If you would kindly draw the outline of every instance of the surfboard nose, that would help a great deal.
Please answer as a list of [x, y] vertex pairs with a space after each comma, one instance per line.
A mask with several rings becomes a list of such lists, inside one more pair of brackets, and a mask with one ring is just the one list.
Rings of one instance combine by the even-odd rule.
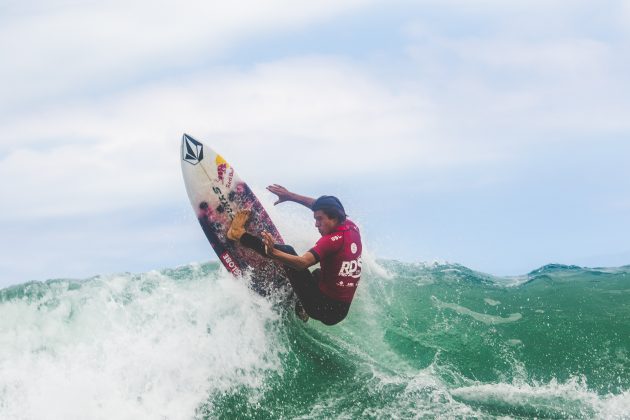
[[193, 165], [195, 165], [202, 161], [204, 156], [203, 151], [203, 144], [192, 137], [184, 133], [182, 140], [182, 144], [181, 155], [183, 160]]

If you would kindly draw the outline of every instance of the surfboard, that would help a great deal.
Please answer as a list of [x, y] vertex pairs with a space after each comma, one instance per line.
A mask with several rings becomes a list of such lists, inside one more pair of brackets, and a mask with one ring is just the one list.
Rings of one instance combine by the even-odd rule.
[[285, 269], [274, 261], [264, 257], [228, 239], [226, 233], [234, 217], [239, 210], [251, 210], [247, 231], [256, 234], [264, 230], [271, 234], [277, 244], [284, 244], [283, 239], [263, 206], [247, 184], [240, 177], [233, 166], [214, 150], [188, 134], [183, 134], [181, 146], [181, 164], [184, 181], [189, 199], [196, 216], [206, 237], [223, 266], [237, 278], [251, 277], [251, 285], [254, 290], [263, 295], [267, 295], [272, 291], [288, 286]]

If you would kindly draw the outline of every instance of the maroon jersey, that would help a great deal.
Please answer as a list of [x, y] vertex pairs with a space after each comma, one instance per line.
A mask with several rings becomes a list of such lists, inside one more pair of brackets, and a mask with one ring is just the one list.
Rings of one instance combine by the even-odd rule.
[[321, 237], [310, 251], [320, 263], [322, 276], [319, 286], [321, 292], [332, 299], [345, 302], [351, 302], [360, 279], [362, 262], [361, 258], [362, 246], [359, 228], [351, 221], [347, 219], [342, 223], [331, 233]]

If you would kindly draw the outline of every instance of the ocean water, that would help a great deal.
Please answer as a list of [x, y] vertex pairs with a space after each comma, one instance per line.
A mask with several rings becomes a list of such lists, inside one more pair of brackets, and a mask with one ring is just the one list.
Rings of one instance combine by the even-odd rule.
[[452, 264], [414, 264], [366, 258], [363, 278], [347, 320], [331, 328], [316, 322], [301, 323], [280, 300], [260, 297], [214, 262], [138, 274], [102, 275], [82, 280], [59, 279], [13, 286], [0, 291], [0, 419], [45, 419], [366, 418], [504, 418], [630, 418], [630, 267], [593, 269], [550, 264], [521, 277], [498, 278]]

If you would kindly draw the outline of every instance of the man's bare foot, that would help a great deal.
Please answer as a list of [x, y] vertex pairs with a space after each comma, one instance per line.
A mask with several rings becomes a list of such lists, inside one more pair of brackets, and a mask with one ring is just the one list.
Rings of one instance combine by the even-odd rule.
[[234, 241], [238, 241], [246, 231], [245, 226], [249, 218], [251, 211], [249, 210], [239, 210], [235, 216], [227, 232], [227, 238]]

